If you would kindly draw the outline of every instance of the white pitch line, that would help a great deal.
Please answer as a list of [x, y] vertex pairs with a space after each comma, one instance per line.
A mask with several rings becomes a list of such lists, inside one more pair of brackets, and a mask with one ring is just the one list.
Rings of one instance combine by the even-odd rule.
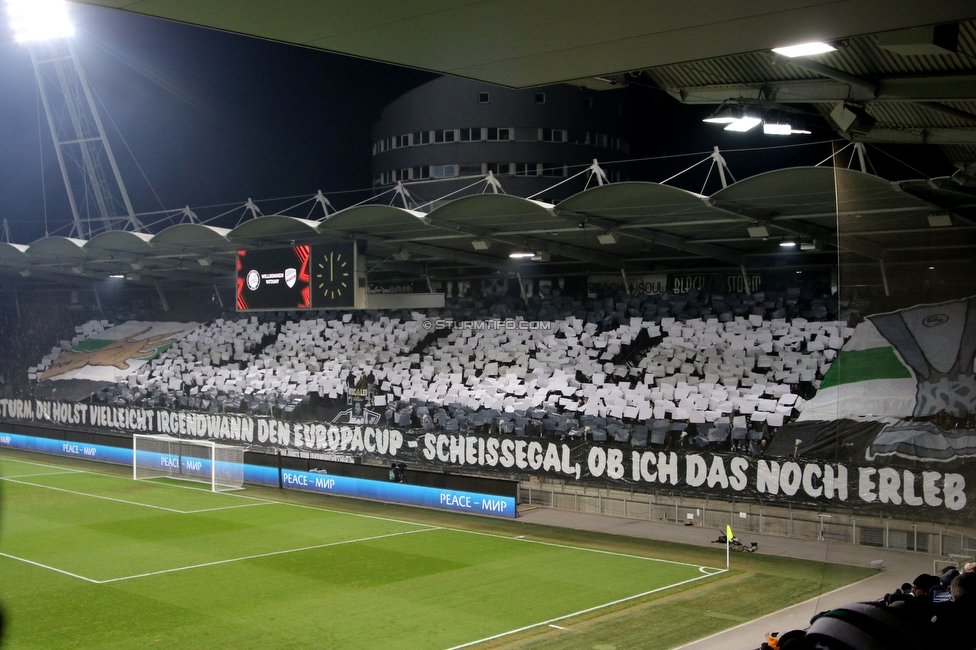
[[0, 477], [0, 479], [8, 480], [11, 479], [17, 479], [38, 477], [47, 476], [54, 476], [76, 474], [80, 472], [70, 471], [58, 472], [50, 472], [29, 474], [6, 476]]
[[195, 514], [219, 511], [269, 505], [275, 505], [274, 502], [266, 501], [268, 502], [251, 503], [227, 506], [223, 506], [193, 510], [181, 511], [184, 514]]
[[549, 542], [527, 538], [523, 535], [514, 537], [491, 533], [444, 527], [443, 530], [470, 534], [534, 544], [570, 550], [583, 551], [613, 556], [691, 567], [700, 569], [705, 568], [724, 573], [725, 569], [695, 564], [618, 552]]
[[[595, 611], [640, 598], [655, 593], [707, 578], [718, 574], [700, 576], [624, 598], [578, 611], [573, 613], [532, 624], [523, 627], [452, 647], [446, 650], [456, 650], [469, 647], [546, 625], [554, 627], [553, 623]], [[726, 572], [722, 569], [721, 573]]]
[[0, 553], [0, 556], [35, 566], [49, 570], [94, 584], [100, 584], [99, 581], [76, 574], [44, 564], [15, 556], [5, 553]]
[[62, 466], [23, 460], [11, 458], [4, 456], [0, 456], [0, 460], [7, 462], [11, 462], [41, 467], [45, 467], [66, 470], [73, 472], [85, 473], [85, 470], [80, 470]]
[[[218, 493], [225, 496], [256, 501], [265, 504], [273, 504], [306, 509], [353, 517], [393, 523], [417, 526], [425, 526], [431, 529], [440, 528], [432, 525], [406, 520], [341, 510], [308, 504], [304, 504], [233, 493]], [[62, 469], [84, 474], [130, 481], [130, 478], [118, 475], [86, 470], [77, 470], [62, 466], [46, 464], [7, 458], [0, 456], [0, 460], [23, 463], [32, 465]], [[204, 492], [202, 489], [188, 486], [154, 482], [151, 484], [163, 487]], [[182, 511], [174, 510], [174, 512], [184, 513]], [[138, 505], [135, 501], [130, 503]]]
[[93, 581], [99, 584], [105, 584], [189, 570], [267, 557], [356, 543], [437, 530], [439, 528], [427, 528], [415, 530], [396, 532], [351, 540], [347, 540], [265, 553], [198, 564], [110, 579], [98, 581]]
[[13, 483], [72, 494], [79, 496], [101, 499], [109, 501], [161, 510], [179, 514], [186, 514], [184, 511], [160, 506], [142, 503], [104, 496], [91, 494], [67, 489], [48, 486], [10, 478], [6, 478], [0, 477], [0, 480], [7, 481]]

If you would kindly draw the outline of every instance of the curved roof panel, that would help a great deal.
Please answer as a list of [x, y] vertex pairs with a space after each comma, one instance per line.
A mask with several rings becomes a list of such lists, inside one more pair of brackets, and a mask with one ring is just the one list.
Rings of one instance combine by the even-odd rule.
[[703, 196], [677, 188], [657, 183], [641, 182], [625, 182], [594, 187], [566, 199], [556, 206], [557, 213], [600, 216], [624, 221], [629, 225], [656, 227], [693, 222], [700, 223], [726, 217], [708, 204]]
[[101, 251], [112, 251], [139, 254], [148, 253], [152, 248], [151, 241], [153, 237], [149, 234], [118, 230], [101, 232], [96, 235], [83, 246], [88, 252]]
[[447, 224], [460, 224], [496, 232], [515, 234], [523, 234], [545, 232], [566, 228], [566, 221], [554, 215], [550, 204], [503, 194], [482, 194], [454, 200], [436, 208], [427, 215], [431, 225], [451, 228]]
[[72, 238], [54, 236], [40, 239], [31, 244], [26, 250], [26, 254], [30, 257], [49, 257], [70, 260], [77, 260], [84, 259], [87, 255], [84, 249], [86, 241]]
[[0, 242], [0, 263], [10, 266], [19, 266], [26, 265], [28, 261], [26, 251], [28, 247], [24, 245]]
[[228, 229], [199, 224], [178, 224], [167, 228], [154, 236], [152, 240], [153, 245], [196, 246], [207, 248], [219, 248], [229, 244], [228, 236], [231, 231]]
[[296, 237], [306, 237], [317, 234], [317, 229], [319, 222], [282, 215], [269, 215], [254, 218], [238, 226], [227, 234], [229, 240], [246, 239], [286, 240]]
[[406, 239], [421, 238], [430, 232], [430, 227], [423, 220], [426, 214], [392, 206], [378, 205], [359, 205], [337, 212], [318, 225], [318, 231], [323, 234], [333, 233], [346, 235], [354, 233], [393, 239]]

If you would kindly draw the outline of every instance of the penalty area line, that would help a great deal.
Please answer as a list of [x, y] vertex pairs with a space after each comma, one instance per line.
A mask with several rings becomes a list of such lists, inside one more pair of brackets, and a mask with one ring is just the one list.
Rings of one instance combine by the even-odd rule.
[[417, 533], [429, 532], [439, 528], [424, 528], [415, 530], [397, 532], [349, 540], [340, 541], [298, 548], [270, 552], [180, 567], [97, 581], [92, 581], [98, 584], [107, 584], [135, 579], [208, 567], [268, 557], [312, 550], [389, 538]]
[[707, 574], [661, 587], [606, 603], [581, 610], [568, 614], [532, 624], [491, 636], [448, 648], [447, 650], [458, 650], [501, 638], [543, 626], [557, 627], [554, 623], [626, 602], [644, 597], [662, 591], [687, 584], [727, 572], [723, 569], [718, 573]]
[[30, 560], [5, 553], [0, 553], [0, 556], [48, 570], [91, 583], [96, 584], [100, 584], [100, 581], [89, 578], [60, 569], [54, 567]]

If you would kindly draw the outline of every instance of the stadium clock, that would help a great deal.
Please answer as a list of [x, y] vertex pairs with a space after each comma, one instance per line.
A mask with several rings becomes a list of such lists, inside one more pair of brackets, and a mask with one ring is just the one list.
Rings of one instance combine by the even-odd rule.
[[315, 246], [313, 250], [312, 272], [313, 308], [353, 308], [355, 304], [355, 280], [356, 272], [355, 245], [352, 241], [334, 244]]

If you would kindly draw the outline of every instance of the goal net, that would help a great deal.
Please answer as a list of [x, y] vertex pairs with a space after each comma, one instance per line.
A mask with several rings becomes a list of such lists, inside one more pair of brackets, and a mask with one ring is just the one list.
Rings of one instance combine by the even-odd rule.
[[150, 435], [134, 434], [133, 439], [133, 479], [141, 480], [166, 477], [210, 484], [212, 492], [241, 489], [243, 485], [243, 448], [235, 446], [218, 444], [210, 441], [180, 439], [162, 435]]

